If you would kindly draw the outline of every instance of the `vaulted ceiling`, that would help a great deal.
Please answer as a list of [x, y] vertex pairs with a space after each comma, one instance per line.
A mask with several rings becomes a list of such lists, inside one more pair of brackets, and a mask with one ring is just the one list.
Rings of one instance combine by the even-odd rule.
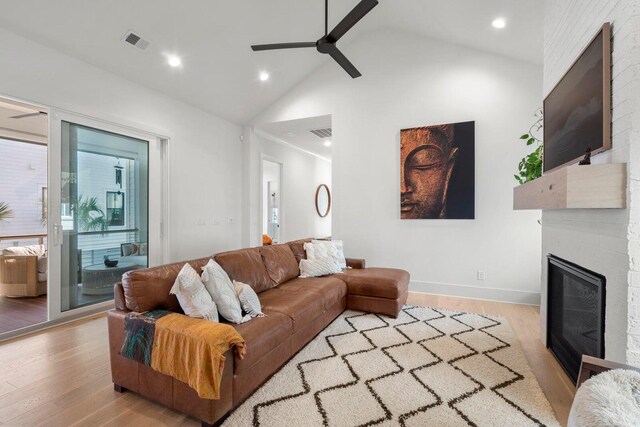
[[[254, 53], [249, 49], [250, 44], [295, 41], [316, 41], [324, 32], [324, 0], [135, 0], [88, 1], [84, 0], [21, 0], [5, 3], [0, 14], [0, 25], [16, 33], [237, 123], [245, 123], [289, 90], [315, 69], [330, 59], [311, 48]], [[382, 29], [395, 29], [477, 48], [537, 64], [542, 61], [542, 0], [380, 0], [380, 4], [338, 43], [348, 57], [350, 41], [363, 34]], [[333, 26], [356, 4], [358, 0], [332, 0], [329, 5], [329, 28]], [[153, 43], [144, 53], [123, 43], [122, 38], [130, 29]], [[165, 61], [168, 54], [180, 55], [183, 66], [171, 69]], [[507, 27], [500, 31], [493, 29], [490, 22], [499, 15], [507, 19]], [[268, 71], [271, 77], [266, 83], [259, 80], [259, 71]], [[360, 69], [364, 79], [368, 70]]]

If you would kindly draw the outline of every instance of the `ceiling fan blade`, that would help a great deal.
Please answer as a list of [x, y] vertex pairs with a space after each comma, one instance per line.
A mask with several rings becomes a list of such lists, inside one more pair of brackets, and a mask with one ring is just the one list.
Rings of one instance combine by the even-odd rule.
[[251, 47], [253, 51], [273, 50], [278, 49], [303, 48], [316, 47], [316, 42], [295, 42], [293, 43], [284, 43], [272, 44], [252, 45]]
[[334, 28], [326, 37], [327, 40], [334, 43], [340, 39], [346, 33], [378, 4], [378, 0], [361, 0]]
[[349, 60], [342, 54], [338, 48], [330, 50], [329, 54], [352, 78], [356, 78], [361, 76], [361, 74]]
[[37, 116], [42, 115], [46, 115], [46, 113], [41, 112], [37, 112], [35, 113], [30, 113], [18, 115], [10, 117], [12, 119], [19, 119]]

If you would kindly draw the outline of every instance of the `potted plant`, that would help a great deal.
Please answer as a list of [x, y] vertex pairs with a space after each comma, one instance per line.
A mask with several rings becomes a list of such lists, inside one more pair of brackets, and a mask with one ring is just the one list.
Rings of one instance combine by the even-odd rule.
[[527, 146], [534, 146], [534, 151], [523, 158], [518, 165], [518, 174], [513, 175], [519, 184], [524, 184], [542, 176], [543, 147], [542, 140], [538, 137], [543, 129], [543, 116], [542, 109], [538, 109], [534, 115], [535, 121], [527, 133], [520, 136], [520, 140], [524, 140]]
[[0, 201], [0, 222], [14, 217], [14, 214], [12, 210], [6, 202]]
[[79, 231], [106, 231], [108, 227], [105, 214], [102, 208], [98, 203], [96, 197], [85, 199], [81, 195], [72, 210], [76, 215], [77, 213]]

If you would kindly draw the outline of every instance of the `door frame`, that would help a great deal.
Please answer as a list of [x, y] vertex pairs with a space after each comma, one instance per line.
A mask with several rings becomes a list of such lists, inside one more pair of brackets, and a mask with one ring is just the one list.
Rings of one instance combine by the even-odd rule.
[[[49, 265], [48, 270], [48, 322], [80, 317], [104, 311], [114, 306], [113, 300], [68, 310], [61, 311], [62, 244], [63, 238], [60, 207], [61, 201], [61, 183], [62, 121], [68, 122], [142, 140], [148, 141], [149, 198], [148, 209], [149, 214], [148, 225], [149, 252], [148, 266], [159, 265], [168, 261], [170, 248], [169, 244], [169, 165], [168, 156], [171, 138], [155, 133], [55, 108], [49, 108], [48, 190], [48, 220], [47, 224]], [[153, 188], [160, 188], [160, 191], [152, 191]]]
[[260, 243], [258, 244], [262, 245], [262, 236], [266, 230], [263, 230], [263, 218], [265, 206], [264, 207], [263, 197], [265, 189], [263, 176], [264, 174], [264, 160], [274, 163], [279, 164], [280, 168], [279, 181], [279, 189], [280, 193], [279, 206], [279, 213], [278, 213], [280, 221], [279, 228], [279, 238], [281, 242], [286, 242], [285, 235], [285, 224], [284, 193], [284, 185], [283, 181], [284, 173], [284, 163], [280, 160], [274, 157], [264, 153], [260, 153], [259, 182], [259, 186], [260, 190], [259, 195], [260, 216], [259, 214]]

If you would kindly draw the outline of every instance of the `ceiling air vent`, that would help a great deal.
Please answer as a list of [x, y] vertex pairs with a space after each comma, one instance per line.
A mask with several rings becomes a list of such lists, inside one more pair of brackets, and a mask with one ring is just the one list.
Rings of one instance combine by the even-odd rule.
[[332, 136], [332, 129], [330, 128], [323, 128], [325, 129], [320, 129], [310, 130], [310, 132], [320, 138], [328, 138]]
[[143, 51], [149, 47], [151, 43], [129, 30], [125, 35], [123, 39], [124, 42], [133, 46]]

